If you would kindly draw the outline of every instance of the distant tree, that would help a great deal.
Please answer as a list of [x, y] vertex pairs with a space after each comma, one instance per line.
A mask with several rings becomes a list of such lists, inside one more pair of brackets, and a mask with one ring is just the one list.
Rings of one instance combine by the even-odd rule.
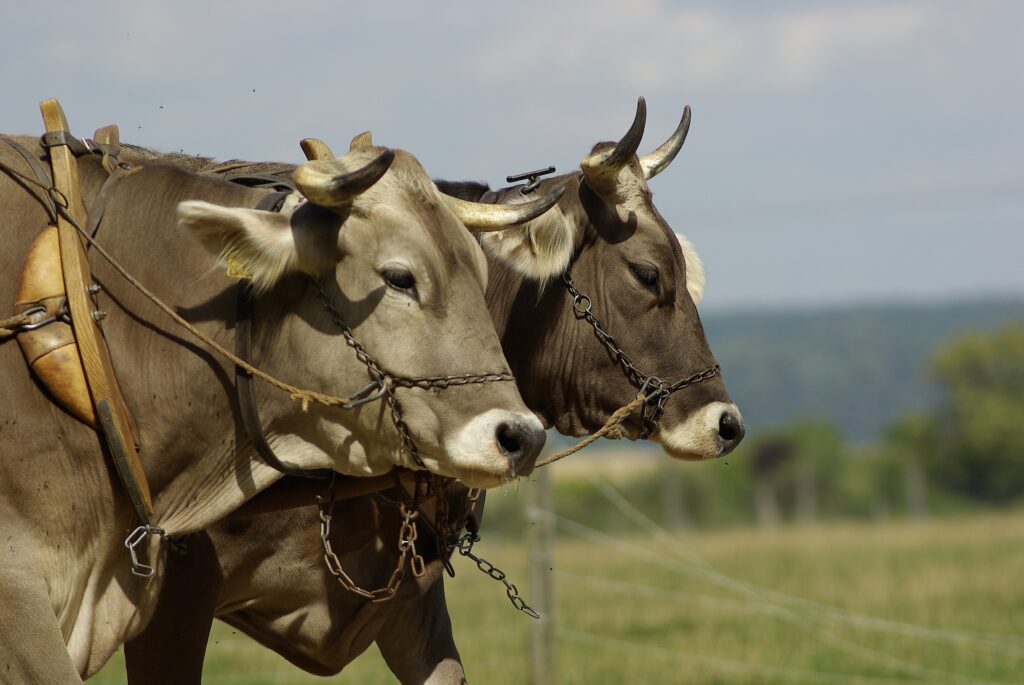
[[[882, 447], [883, 458], [887, 457], [887, 468], [880, 466], [879, 471], [888, 482], [901, 482], [902, 498], [905, 510], [910, 516], [920, 518], [927, 514], [925, 462], [932, 456], [939, 454], [938, 422], [935, 415], [923, 413], [910, 413], [897, 418], [888, 425], [885, 431]], [[898, 467], [898, 474], [894, 471], [894, 467]]]
[[[941, 394], [933, 436], [920, 435], [925, 448], [925, 467], [930, 477], [947, 489], [975, 500], [994, 503], [1004, 503], [1024, 497], [1024, 324], [1015, 324], [988, 334], [971, 334], [960, 336], [938, 349], [930, 362], [930, 374], [938, 384]], [[929, 450], [927, 441], [933, 441]]]

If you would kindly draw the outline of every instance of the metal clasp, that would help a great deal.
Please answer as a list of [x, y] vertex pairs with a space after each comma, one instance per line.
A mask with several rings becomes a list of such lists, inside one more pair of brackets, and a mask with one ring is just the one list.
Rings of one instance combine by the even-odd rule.
[[519, 189], [520, 194], [526, 195], [534, 191], [540, 183], [540, 177], [546, 175], [554, 173], [556, 170], [554, 166], [549, 166], [545, 168], [513, 175], [506, 176], [506, 182], [513, 183], [526, 180], [527, 184], [523, 186]]
[[134, 575], [145, 578], [149, 578], [153, 576], [154, 572], [154, 568], [140, 561], [136, 548], [140, 546], [146, 539], [150, 535], [164, 535], [165, 531], [163, 529], [148, 525], [140, 525], [131, 532], [124, 541], [124, 545], [129, 551], [131, 559], [131, 570]]
[[[70, 324], [70, 320], [68, 306], [66, 298], [62, 298], [58, 305], [57, 311], [50, 315], [35, 322], [19, 326], [21, 331], [28, 331], [35, 330], [54, 322], [59, 321]], [[28, 316], [34, 316], [40, 314], [47, 314], [48, 310], [45, 306], [39, 305], [25, 310], [22, 314]]]
[[[372, 382], [361, 388], [347, 398], [348, 401], [338, 406], [345, 410], [350, 410], [377, 400], [384, 396], [387, 392], [388, 388], [387, 378], [383, 377], [378, 380]], [[374, 388], [378, 388], [376, 392], [372, 392]]]

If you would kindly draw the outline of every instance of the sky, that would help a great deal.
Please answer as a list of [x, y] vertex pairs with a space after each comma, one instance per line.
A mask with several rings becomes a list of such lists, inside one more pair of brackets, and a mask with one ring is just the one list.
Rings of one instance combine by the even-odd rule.
[[596, 141], [618, 139], [632, 121], [637, 95], [647, 98], [648, 123], [642, 151], [654, 149], [673, 131], [685, 104], [694, 110], [688, 141], [674, 164], [650, 183], [657, 206], [672, 226], [695, 242], [709, 272], [704, 311], [833, 306], [865, 301], [938, 301], [988, 295], [1024, 295], [1024, 3], [1014, 1], [930, 2], [865, 2], [601, 0], [486, 2], [369, 2], [230, 0], [56, 2], [44, 15], [33, 3], [5, 0], [0, 28], [1, 131], [40, 133], [39, 99], [60, 98], [76, 135], [116, 122], [126, 142], [217, 157], [299, 161], [299, 139], [315, 135], [343, 152], [352, 136], [369, 128], [378, 144], [410, 150], [436, 178], [483, 180], [500, 187], [506, 175], [554, 164], [560, 173], [573, 170]]

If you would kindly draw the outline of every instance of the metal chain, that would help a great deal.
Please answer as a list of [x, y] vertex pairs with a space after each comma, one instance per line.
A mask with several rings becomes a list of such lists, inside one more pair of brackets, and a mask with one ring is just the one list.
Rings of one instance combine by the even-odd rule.
[[354, 350], [359, 361], [366, 366], [372, 378], [380, 388], [383, 399], [389, 409], [392, 421], [402, 441], [403, 447], [416, 465], [425, 468], [408, 426], [403, 417], [401, 404], [395, 393], [395, 388], [440, 389], [478, 383], [515, 381], [510, 371], [441, 376], [407, 377], [387, 373], [376, 359], [367, 352], [364, 347], [356, 338], [332, 300], [319, 281], [311, 279], [313, 286], [322, 305], [339, 328], [348, 346]]
[[503, 584], [506, 589], [506, 594], [514, 608], [535, 619], [540, 619], [540, 614], [526, 603], [520, 595], [516, 585], [508, 581], [506, 573], [487, 560], [473, 553], [473, 545], [481, 539], [477, 533], [467, 532], [460, 537], [457, 542], [450, 546], [450, 550], [456, 550], [459, 554], [472, 560], [480, 571]]
[[641, 409], [642, 429], [639, 438], [644, 439], [656, 433], [658, 429], [657, 423], [661, 416], [665, 403], [671, 394], [690, 386], [710, 379], [720, 374], [720, 368], [717, 364], [673, 383], [666, 382], [656, 376], [641, 372], [611, 334], [606, 331], [601, 322], [592, 311], [592, 299], [576, 287], [567, 269], [560, 277], [573, 299], [572, 305], [576, 318], [585, 320], [591, 326], [598, 341], [606, 348], [615, 364], [619, 366], [629, 382], [639, 389], [640, 393], [648, 397]]
[[419, 577], [425, 573], [425, 562], [415, 546], [418, 535], [417, 521], [419, 514], [418, 509], [407, 507], [404, 502], [399, 504], [399, 509], [402, 520], [397, 544], [398, 556], [395, 567], [384, 586], [370, 590], [360, 587], [345, 571], [338, 555], [334, 552], [330, 536], [334, 499], [333, 486], [327, 499], [317, 496], [319, 512], [321, 542], [324, 550], [324, 559], [329, 571], [346, 590], [375, 602], [386, 602], [395, 596], [405, 575], [405, 561], [410, 558], [410, 566], [414, 576]]

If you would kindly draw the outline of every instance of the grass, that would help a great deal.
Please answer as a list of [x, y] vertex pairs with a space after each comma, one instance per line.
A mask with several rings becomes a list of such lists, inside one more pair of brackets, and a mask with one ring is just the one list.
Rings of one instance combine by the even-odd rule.
[[[948, 520], [878, 524], [830, 524], [765, 531], [747, 530], [682, 534], [664, 542], [646, 533], [605, 536], [560, 520], [555, 565], [558, 683], [718, 683], [767, 685], [797, 683], [1024, 683], [1024, 511]], [[460, 562], [458, 577], [447, 584], [457, 641], [469, 676], [476, 683], [526, 683], [528, 678], [527, 636], [531, 620], [511, 609], [500, 585]], [[324, 682], [305, 674], [221, 624], [216, 625], [208, 654], [204, 683], [268, 685]], [[529, 601], [524, 545], [484, 539], [477, 550], [510, 573]], [[347, 683], [391, 683], [395, 682], [373, 647], [343, 672]], [[120, 654], [93, 681], [100, 683], [123, 683]]]

